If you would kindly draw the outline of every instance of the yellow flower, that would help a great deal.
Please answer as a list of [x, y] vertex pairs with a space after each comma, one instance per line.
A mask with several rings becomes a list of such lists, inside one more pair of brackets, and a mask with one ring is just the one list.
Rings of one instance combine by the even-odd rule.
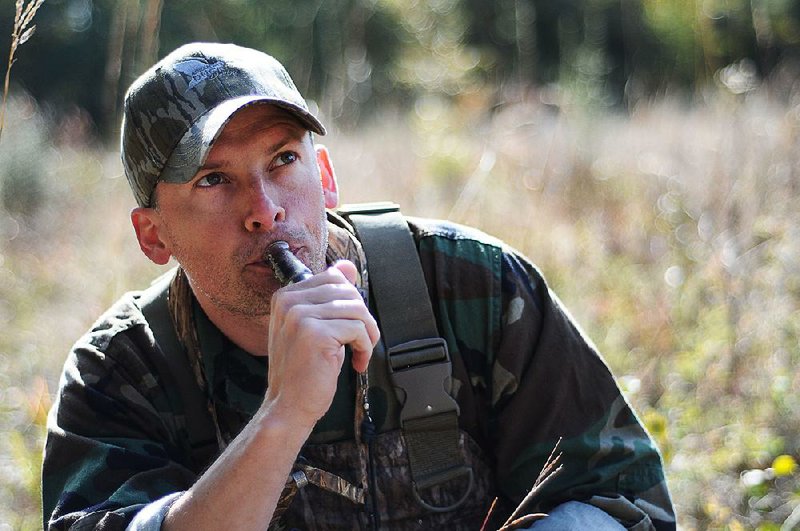
[[644, 423], [647, 428], [653, 437], [657, 439], [665, 435], [667, 430], [667, 418], [662, 414], [654, 410], [649, 410], [644, 416]]
[[789, 476], [793, 474], [797, 468], [797, 463], [793, 456], [783, 454], [775, 458], [772, 464], [773, 473], [778, 477], [785, 476]]

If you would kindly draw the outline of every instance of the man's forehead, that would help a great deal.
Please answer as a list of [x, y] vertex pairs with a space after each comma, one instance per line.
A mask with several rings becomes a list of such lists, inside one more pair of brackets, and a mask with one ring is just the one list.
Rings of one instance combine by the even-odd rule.
[[212, 145], [226, 142], [231, 139], [272, 129], [280, 128], [291, 133], [291, 136], [298, 139], [308, 133], [307, 127], [291, 113], [275, 105], [269, 104], [257, 104], [244, 107], [232, 115], [220, 132]]

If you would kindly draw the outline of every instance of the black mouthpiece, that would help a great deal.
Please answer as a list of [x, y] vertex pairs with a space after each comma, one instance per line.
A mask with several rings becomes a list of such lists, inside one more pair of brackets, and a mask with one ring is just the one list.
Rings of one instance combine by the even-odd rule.
[[292, 253], [287, 242], [283, 241], [274, 241], [267, 249], [266, 257], [273, 270], [278, 281], [284, 286], [302, 281], [313, 276], [312, 271]]

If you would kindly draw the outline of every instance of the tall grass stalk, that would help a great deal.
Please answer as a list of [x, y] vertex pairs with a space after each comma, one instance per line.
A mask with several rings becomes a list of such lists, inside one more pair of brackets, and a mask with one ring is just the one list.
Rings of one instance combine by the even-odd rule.
[[5, 77], [2, 102], [0, 106], [0, 138], [2, 137], [10, 80], [11, 69], [14, 62], [17, 48], [29, 40], [35, 32], [36, 26], [30, 25], [36, 13], [45, 0], [32, 0], [26, 5], [24, 0], [17, 0], [14, 24], [12, 32], [12, 39], [11, 44]]

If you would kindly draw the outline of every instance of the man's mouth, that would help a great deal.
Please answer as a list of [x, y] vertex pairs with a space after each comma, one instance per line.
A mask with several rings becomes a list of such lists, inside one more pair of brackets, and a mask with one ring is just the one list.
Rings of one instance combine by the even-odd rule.
[[[268, 256], [266, 248], [261, 255], [252, 259], [247, 265], [248, 268], [252, 268], [258, 270], [267, 269], [271, 272], [275, 272]], [[289, 244], [289, 251], [297, 257], [300, 258], [304, 248], [305, 247]]]

